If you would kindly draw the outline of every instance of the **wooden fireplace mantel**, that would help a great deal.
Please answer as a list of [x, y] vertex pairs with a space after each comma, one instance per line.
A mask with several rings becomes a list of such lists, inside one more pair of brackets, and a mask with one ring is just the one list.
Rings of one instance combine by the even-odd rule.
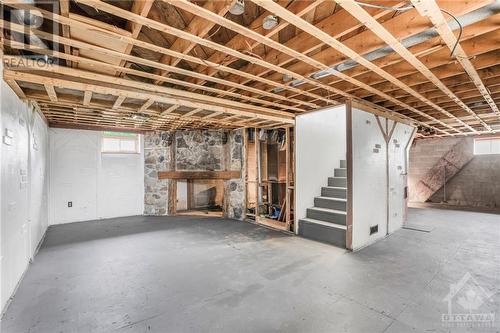
[[158, 179], [222, 179], [224, 180], [241, 178], [241, 171], [164, 171], [162, 172], [158, 172]]

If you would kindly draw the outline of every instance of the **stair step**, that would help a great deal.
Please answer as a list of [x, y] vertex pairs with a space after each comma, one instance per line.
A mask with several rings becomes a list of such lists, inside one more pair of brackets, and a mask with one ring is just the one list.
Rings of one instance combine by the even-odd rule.
[[347, 187], [347, 178], [345, 177], [329, 177], [328, 180], [328, 186], [339, 187]]
[[340, 160], [340, 167], [343, 168], [347, 168], [347, 165], [346, 160]]
[[347, 177], [347, 169], [345, 168], [335, 168], [334, 171], [334, 176], [337, 177]]
[[347, 199], [343, 198], [327, 197], [319, 196], [321, 197], [315, 197], [314, 200], [314, 205], [315, 207], [324, 208], [342, 211], [346, 211], [346, 209]]
[[346, 212], [338, 210], [322, 208], [318, 207], [314, 207], [312, 208], [308, 208], [306, 212], [306, 217], [309, 218], [323, 221], [342, 225], [346, 225]]
[[346, 227], [341, 225], [333, 224], [319, 220], [308, 218], [304, 218], [299, 220], [299, 235], [306, 238], [330, 244], [343, 248], [347, 247], [346, 246]]
[[330, 187], [322, 187], [321, 194], [322, 197], [326, 197], [343, 198], [347, 198], [347, 188], [343, 187], [332, 187], [328, 186]]

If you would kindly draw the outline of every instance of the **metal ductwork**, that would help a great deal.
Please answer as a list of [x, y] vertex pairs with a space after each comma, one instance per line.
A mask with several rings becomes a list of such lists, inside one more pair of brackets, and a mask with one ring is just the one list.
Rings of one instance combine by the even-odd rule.
[[[481, 21], [496, 14], [500, 13], [500, 0], [496, 0], [495, 2], [464, 15], [457, 18], [461, 25], [465, 27]], [[420, 44], [440, 35], [434, 28], [432, 28], [402, 40], [401, 43], [407, 48]], [[359, 65], [355, 60], [348, 60], [335, 66], [313, 73], [310, 77], [314, 79], [319, 79], [330, 75], [335, 72], [341, 72], [355, 67]], [[394, 52], [393, 48], [386, 46], [363, 55], [364, 58], [370, 61], [373, 61], [386, 56]], [[448, 24], [453, 31], [459, 28], [459, 26], [457, 22], [452, 19]], [[295, 87], [305, 83], [301, 80], [295, 80], [290, 83], [291, 86]], [[272, 92], [278, 92], [283, 91], [283, 88], [278, 87]]]

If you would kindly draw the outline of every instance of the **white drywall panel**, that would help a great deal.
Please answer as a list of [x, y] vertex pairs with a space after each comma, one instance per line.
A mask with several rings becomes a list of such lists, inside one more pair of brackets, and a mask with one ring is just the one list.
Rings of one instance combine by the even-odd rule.
[[345, 105], [325, 109], [300, 115], [296, 117], [295, 135], [295, 146], [296, 150], [295, 159], [296, 164], [295, 168], [295, 226], [298, 226], [298, 220], [306, 216], [306, 210], [314, 205], [314, 197], [321, 195], [321, 187], [327, 186], [328, 181], [328, 177], [332, 177], [334, 173], [334, 169], [339, 167], [340, 161], [346, 159], [346, 110]]
[[[376, 118], [373, 114], [353, 108], [352, 113], [352, 168], [353, 176], [352, 183], [353, 188], [352, 245], [353, 250], [363, 247], [386, 235], [387, 209], [386, 145], [384, 137], [378, 126]], [[370, 235], [370, 227], [378, 225], [378, 232], [374, 234]], [[381, 118], [381, 121], [385, 128], [385, 119]]]
[[391, 233], [402, 227], [404, 222], [406, 206], [405, 192], [405, 188], [407, 185], [407, 162], [408, 156], [407, 149], [410, 145], [409, 142], [412, 138], [413, 130], [411, 126], [400, 123], [396, 123], [392, 136], [388, 144], [389, 172], [389, 233]]
[[30, 108], [26, 103], [22, 102], [2, 79], [0, 73], [1, 89], [1, 148], [1, 179], [0, 258], [0, 308], [4, 310], [5, 305], [15, 290], [45, 232], [47, 225], [47, 171], [48, 156], [47, 127], [39, 115]]
[[[140, 154], [101, 154], [101, 132], [95, 131], [64, 129], [50, 129], [51, 172], [50, 203], [50, 224], [57, 224], [123, 216], [141, 215], [143, 211], [144, 185], [144, 161], [143, 148]], [[71, 208], [67, 203], [71, 201]]]

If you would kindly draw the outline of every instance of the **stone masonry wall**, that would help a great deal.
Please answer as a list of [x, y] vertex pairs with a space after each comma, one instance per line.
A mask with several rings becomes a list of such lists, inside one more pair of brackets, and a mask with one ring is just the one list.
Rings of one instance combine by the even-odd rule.
[[[452, 178], [446, 183], [446, 200], [449, 205], [468, 207], [475, 207], [495, 209], [500, 209], [500, 155], [475, 155], [471, 161], [466, 165]], [[440, 139], [430, 139], [416, 140], [410, 150], [409, 169], [409, 199], [413, 202], [412, 189], [421, 177], [452, 147], [462, 138], [442, 138]], [[430, 198], [429, 202], [441, 203], [444, 198], [444, 192], [442, 187]], [[473, 149], [473, 144], [463, 145], [469, 147], [468, 149]], [[466, 139], [472, 141], [472, 136]]]
[[[158, 180], [158, 171], [170, 171], [174, 161], [170, 161], [171, 149], [175, 146], [175, 170], [180, 171], [188, 170], [195, 171], [242, 170], [242, 178], [244, 174], [243, 165], [243, 130], [230, 131], [216, 130], [194, 130], [196, 131], [152, 132], [145, 135], [145, 215], [166, 215], [168, 211], [168, 192], [169, 180]], [[245, 201], [245, 187], [244, 178], [225, 181], [225, 215], [230, 218], [242, 219]]]
[[232, 179], [226, 182], [226, 216], [230, 218], [239, 219], [243, 219], [245, 210], [245, 197], [246, 189], [245, 191], [244, 173], [245, 175], [243, 156], [244, 156], [243, 139], [243, 130], [237, 130], [229, 133], [228, 143], [229, 145], [229, 163], [228, 170], [241, 170], [242, 177], [238, 179]]
[[149, 132], [144, 135], [145, 173], [144, 183], [145, 189], [145, 196], [144, 215], [167, 215], [167, 210], [168, 190], [169, 180], [158, 180], [158, 171], [170, 171], [170, 151], [173, 145], [174, 135], [168, 132]]

